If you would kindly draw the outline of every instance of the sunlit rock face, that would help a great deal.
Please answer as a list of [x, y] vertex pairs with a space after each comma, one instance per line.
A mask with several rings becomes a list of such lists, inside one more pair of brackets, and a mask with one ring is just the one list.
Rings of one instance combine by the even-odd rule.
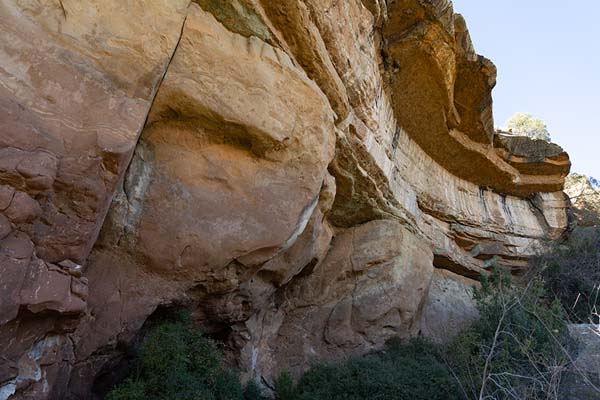
[[65, 395], [69, 375], [75, 361], [72, 334], [87, 309], [88, 281], [83, 268], [94, 244], [118, 184], [128, 165], [151, 106], [154, 95], [176, 46], [187, 11], [186, 1], [123, 2], [119, 1], [9, 1], [0, 1], [0, 178], [0, 355], [0, 393], [2, 398], [61, 398]]
[[565, 193], [569, 196], [577, 225], [581, 228], [594, 228], [600, 226], [600, 190], [595, 179], [578, 173], [573, 173], [566, 178], [565, 185]]
[[454, 13], [450, 1], [416, 0], [280, 0], [70, 1], [55, 2], [0, 2], [0, 110], [0, 273], [0, 350], [5, 360], [0, 367], [0, 398], [99, 398], [124, 372], [125, 354], [135, 348], [146, 321], [161, 307], [190, 307], [201, 329], [225, 342], [228, 356], [248, 378], [259, 379], [267, 388], [281, 368], [299, 373], [315, 359], [332, 359], [377, 350], [391, 335], [406, 338], [422, 334], [443, 342], [477, 316], [470, 294], [477, 278], [495, 264], [522, 271], [531, 255], [564, 232], [569, 222], [563, 184], [571, 163], [559, 145], [494, 132], [491, 95], [496, 73], [493, 63], [475, 53], [464, 18]]

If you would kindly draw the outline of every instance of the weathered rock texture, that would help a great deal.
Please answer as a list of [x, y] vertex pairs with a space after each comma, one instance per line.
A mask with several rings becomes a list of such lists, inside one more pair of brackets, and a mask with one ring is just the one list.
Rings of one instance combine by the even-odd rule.
[[587, 176], [581, 174], [573, 173], [566, 178], [565, 187], [565, 192], [569, 197], [577, 224], [581, 228], [587, 228], [600, 227], [600, 190], [594, 187]]
[[493, 63], [475, 53], [463, 17], [454, 14], [450, 1], [416, 0], [195, 0], [102, 0], [20, 1], [0, 0], [0, 273], [0, 398], [79, 399], [100, 397], [122, 370], [124, 357], [147, 319], [161, 306], [192, 306], [197, 323], [227, 344], [228, 353], [246, 375], [270, 386], [274, 373], [283, 367], [299, 373], [313, 359], [328, 359], [375, 350], [390, 336], [410, 337], [423, 333], [442, 341], [476, 316], [468, 289], [494, 262], [521, 271], [538, 248], [561, 235], [567, 226], [567, 202], [561, 190], [570, 165], [567, 156], [558, 145], [494, 133], [491, 95], [496, 73]]

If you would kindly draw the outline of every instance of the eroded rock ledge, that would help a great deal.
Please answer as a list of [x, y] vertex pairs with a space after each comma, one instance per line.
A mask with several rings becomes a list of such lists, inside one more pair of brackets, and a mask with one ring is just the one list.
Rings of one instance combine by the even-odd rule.
[[3, 280], [0, 286], [0, 398], [78, 399], [99, 397], [122, 369], [124, 356], [147, 319], [161, 306], [192, 306], [195, 320], [209, 333], [225, 341], [229, 354], [246, 375], [269, 387], [274, 373], [284, 367], [298, 373], [314, 358], [333, 358], [375, 350], [389, 337], [425, 334], [439, 341], [475, 316], [468, 289], [495, 262], [521, 271], [535, 251], [562, 234], [568, 225], [563, 183], [571, 163], [558, 145], [494, 133], [491, 95], [496, 73], [493, 63], [475, 53], [463, 18], [445, 0], [279, 0], [205, 0], [12, 2], [0, 0], [0, 112], [0, 266]]

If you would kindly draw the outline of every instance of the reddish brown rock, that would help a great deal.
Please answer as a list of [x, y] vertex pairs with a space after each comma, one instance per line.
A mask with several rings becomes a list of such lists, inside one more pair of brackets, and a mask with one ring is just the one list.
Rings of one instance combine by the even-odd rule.
[[456, 43], [456, 51], [459, 56], [457, 66], [455, 88], [455, 105], [460, 119], [458, 129], [465, 133], [472, 140], [483, 143], [490, 143], [494, 137], [494, 131], [491, 92], [496, 83], [496, 67], [490, 60], [476, 54], [464, 18], [457, 13], [454, 18], [454, 31]]
[[[2, 394], [40, 399], [62, 398], [73, 359], [70, 339], [65, 335], [74, 329], [64, 323], [75, 320], [86, 308], [87, 291], [85, 278], [75, 277], [53, 264], [68, 259], [84, 263], [94, 243], [118, 182], [126, 168], [146, 118], [155, 92], [177, 43], [188, 1], [128, 2], [126, 6], [117, 1], [64, 1], [58, 2], [0, 2], [0, 115], [0, 208], [5, 218], [1, 220], [0, 269], [0, 353], [16, 375], [8, 379], [0, 378]], [[55, 348], [70, 354], [53, 359], [23, 358], [28, 354], [39, 354], [42, 348]], [[27, 336], [7, 340], [16, 332]]]
[[348, 97], [342, 81], [334, 66], [330, 55], [327, 50], [320, 30], [311, 15], [312, 10], [309, 2], [290, 0], [284, 0], [276, 2], [260, 0], [267, 16], [286, 42], [293, 56], [307, 73], [309, 78], [313, 79], [325, 94], [337, 116], [337, 120], [341, 121], [348, 117], [349, 110]]
[[[193, 5], [188, 15], [181, 42], [155, 100], [142, 141], [140, 156], [152, 183], [141, 181], [144, 205], [138, 217], [138, 248], [157, 269], [187, 274], [190, 269], [221, 267], [235, 260], [249, 267], [264, 262], [293, 243], [304, 228], [316, 204], [326, 173], [326, 168], [333, 155], [334, 134], [333, 114], [320, 90], [282, 52], [259, 40], [229, 33], [212, 15]], [[240, 96], [239, 87], [253, 87], [251, 91]], [[164, 237], [176, 237], [179, 245], [164, 241]]]
[[[281, 325], [276, 334], [270, 341], [269, 348], [256, 347], [254, 351], [259, 359], [265, 357], [261, 352], [268, 352], [274, 361], [274, 365], [285, 365], [294, 373], [300, 372], [312, 361], [324, 358], [328, 359], [363, 353], [380, 348], [385, 340], [391, 336], [410, 337], [419, 331], [421, 313], [426, 297], [433, 270], [431, 249], [418, 237], [404, 228], [398, 221], [376, 220], [345, 231], [335, 238], [325, 260], [313, 268], [311, 273], [296, 279], [282, 292], [283, 302], [279, 307], [283, 313]], [[276, 370], [264, 362], [256, 372], [272, 377]]]
[[62, 1], [58, 3], [0, 3], [0, 113], [0, 209], [0, 349], [5, 361], [0, 367], [0, 392], [6, 397], [92, 399], [103, 395], [125, 371], [124, 350], [133, 352], [153, 315], [188, 306], [201, 329], [223, 340], [229, 360], [239, 366], [244, 377], [268, 382], [283, 368], [299, 373], [314, 359], [332, 359], [377, 350], [389, 336], [410, 337], [422, 333], [442, 342], [476, 317], [468, 287], [495, 263], [522, 272], [531, 256], [566, 230], [568, 201], [560, 190], [571, 163], [558, 145], [493, 132], [491, 91], [495, 83], [495, 66], [475, 52], [464, 19], [453, 13], [451, 1], [415, 0], [380, 1], [239, 0], [92, 1]]
[[[391, 16], [384, 29], [385, 47], [385, 61], [390, 93], [398, 124], [419, 146], [441, 166], [459, 178], [502, 193], [525, 197], [537, 192], [561, 191], [565, 174], [563, 169], [544, 171], [544, 163], [535, 175], [510, 163], [503, 153], [497, 154], [493, 145], [491, 106], [491, 90], [495, 84], [495, 66], [488, 60], [475, 54], [462, 18], [452, 15], [450, 2], [404, 0], [395, 2], [388, 12]], [[562, 162], [568, 171], [568, 160], [563, 159]], [[457, 160], [470, 160], [463, 164]]]
[[[0, 125], [0, 181], [35, 197], [44, 211], [32, 234], [40, 255], [51, 262], [70, 257], [81, 262], [86, 258], [108, 206], [118, 179], [126, 167], [146, 117], [153, 94], [176, 44], [185, 13], [186, 1], [159, 4], [149, 7], [133, 2], [126, 8], [126, 12], [110, 13], [113, 8], [111, 2], [65, 2], [45, 8], [43, 4], [18, 5], [7, 2], [0, 7], [3, 22], [1, 57], [3, 61], [2, 88], [0, 108], [5, 117]], [[152, 20], [155, 27], [151, 30], [144, 19]]]
[[29, 223], [42, 215], [42, 210], [38, 202], [36, 201], [26, 193], [18, 191], [15, 191], [9, 206], [4, 210], [4, 214], [8, 217], [11, 222], [15, 224], [25, 223]]
[[552, 175], [564, 178], [569, 172], [571, 164], [568, 155], [561, 147], [556, 144], [547, 142], [543, 140], [533, 140], [527, 137], [511, 135], [502, 132], [498, 132], [495, 136], [495, 141], [496, 151], [508, 162], [516, 168], [523, 174], [534, 175]]
[[[210, 332], [245, 321], [265, 303], [279, 285], [284, 284], [314, 260], [324, 256], [332, 233], [323, 224], [324, 214], [331, 205], [336, 187], [327, 171], [334, 149], [334, 115], [320, 89], [281, 51], [264, 42], [229, 32], [210, 14], [193, 4], [188, 14], [180, 43], [157, 95], [145, 129], [124, 182], [123, 191], [118, 194], [86, 274], [90, 281], [90, 313], [95, 317], [84, 320], [76, 334], [82, 338], [76, 349], [77, 362], [97, 359], [94, 353], [99, 347], [116, 340], [130, 340], [156, 306], [174, 301], [198, 302], [196, 317]], [[97, 374], [97, 370], [87, 362], [74, 374]], [[252, 91], [240, 93], [240, 87], [254, 87]], [[133, 282], [138, 280], [146, 282], [143, 288]], [[115, 313], [118, 304], [128, 304]]]

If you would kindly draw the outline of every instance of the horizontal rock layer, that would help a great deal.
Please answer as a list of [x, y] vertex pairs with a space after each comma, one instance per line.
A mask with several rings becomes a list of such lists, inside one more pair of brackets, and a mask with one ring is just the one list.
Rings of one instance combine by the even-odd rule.
[[494, 263], [523, 271], [530, 256], [567, 229], [567, 202], [561, 190], [570, 166], [567, 154], [554, 144], [494, 132], [491, 95], [496, 71], [492, 62], [475, 53], [464, 18], [454, 13], [450, 1], [416, 0], [279, 0], [250, 0], [70, 1], [55, 2], [0, 2], [0, 108], [4, 116], [0, 124], [0, 349], [6, 360], [0, 368], [0, 398], [100, 398], [123, 371], [125, 349], [134, 348], [149, 317], [162, 307], [192, 307], [194, 319], [204, 330], [225, 342], [228, 355], [245, 374], [269, 387], [278, 370], [302, 371], [314, 359], [330, 359], [377, 350], [389, 336], [411, 337], [422, 333], [442, 342], [476, 316], [469, 289]]

